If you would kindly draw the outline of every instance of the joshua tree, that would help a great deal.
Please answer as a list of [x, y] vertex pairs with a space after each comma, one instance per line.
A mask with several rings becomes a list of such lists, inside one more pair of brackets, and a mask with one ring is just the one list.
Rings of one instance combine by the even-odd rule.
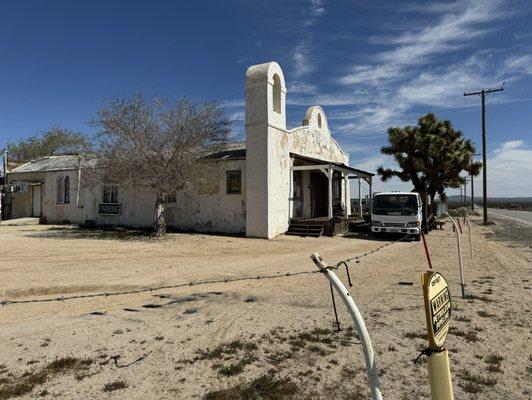
[[180, 99], [173, 103], [157, 98], [146, 99], [143, 95], [138, 94], [130, 98], [111, 100], [99, 113], [93, 124], [101, 129], [97, 135], [95, 152], [98, 158], [98, 172], [103, 180], [150, 190], [156, 193], [154, 226], [157, 236], [166, 233], [165, 212], [165, 203], [167, 196], [178, 190], [187, 191], [197, 189], [212, 175], [209, 163], [203, 162], [203, 158], [206, 154], [220, 149], [225, 144], [230, 133], [232, 123], [225, 115], [223, 109], [215, 102], [194, 102], [187, 99]]
[[445, 200], [445, 189], [449, 187], [456, 188], [465, 183], [465, 178], [460, 175], [462, 170], [475, 176], [479, 174], [482, 164], [473, 160], [475, 149], [471, 141], [464, 138], [461, 131], [454, 129], [449, 120], [438, 120], [434, 114], [430, 113], [419, 118], [417, 126], [407, 126], [403, 128], [394, 127], [388, 128], [388, 139], [389, 145], [381, 148], [382, 153], [394, 157], [400, 169], [398, 170], [379, 167], [378, 172], [384, 182], [395, 176], [406, 182], [411, 181], [416, 191], [430, 196], [431, 203], [437, 193]]

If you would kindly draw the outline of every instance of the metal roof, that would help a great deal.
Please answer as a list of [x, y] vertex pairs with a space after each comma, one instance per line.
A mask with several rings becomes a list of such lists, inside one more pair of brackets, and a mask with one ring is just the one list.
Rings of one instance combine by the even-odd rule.
[[245, 159], [246, 155], [246, 142], [240, 141], [242, 142], [233, 142], [227, 143], [225, 150], [218, 151], [208, 155], [204, 157], [204, 159], [213, 160], [217, 160], [240, 159]]
[[82, 168], [88, 168], [96, 166], [96, 160], [94, 157], [90, 157], [75, 155], [61, 155], [59, 156], [52, 156], [40, 158], [26, 163], [15, 168], [8, 172], [10, 174], [34, 172], [48, 172], [53, 171], [74, 170], [80, 168], [80, 161]]

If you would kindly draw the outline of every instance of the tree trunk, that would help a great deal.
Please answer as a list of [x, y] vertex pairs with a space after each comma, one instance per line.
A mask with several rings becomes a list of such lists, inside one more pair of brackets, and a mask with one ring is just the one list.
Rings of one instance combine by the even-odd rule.
[[157, 197], [155, 208], [155, 236], [161, 236], [166, 233], [165, 210], [165, 196], [160, 194]]

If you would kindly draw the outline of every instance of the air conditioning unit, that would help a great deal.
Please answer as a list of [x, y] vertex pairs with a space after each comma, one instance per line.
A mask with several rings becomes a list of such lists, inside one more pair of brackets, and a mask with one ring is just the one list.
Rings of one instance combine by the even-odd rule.
[[11, 185], [11, 192], [15, 193], [24, 194], [28, 192], [28, 184], [23, 182], [19, 182], [21, 183], [15, 183]]

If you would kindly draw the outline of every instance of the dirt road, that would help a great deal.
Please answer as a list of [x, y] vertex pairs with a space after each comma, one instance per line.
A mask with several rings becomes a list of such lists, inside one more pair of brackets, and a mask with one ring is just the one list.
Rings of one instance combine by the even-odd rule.
[[[369, 399], [361, 350], [345, 309], [339, 305], [342, 332], [335, 333], [329, 286], [321, 274], [311, 275], [208, 285], [112, 297], [29, 304], [12, 304], [0, 308], [0, 341], [3, 355], [0, 364], [0, 398], [44, 398], [213, 399], [261, 398], [260, 393], [276, 394], [278, 399]], [[309, 254], [317, 251], [331, 264], [378, 247], [385, 243], [361, 236], [314, 239], [282, 236], [270, 241], [221, 236], [172, 234], [158, 241], [126, 232], [117, 234], [47, 226], [0, 226], [0, 299], [18, 300], [46, 298], [71, 294], [119, 291], [202, 280], [314, 270]], [[433, 232], [427, 237], [435, 266], [451, 284], [454, 305], [453, 328], [447, 342], [450, 352], [456, 399], [530, 399], [530, 252], [515, 242], [490, 240], [497, 235], [492, 227], [474, 226], [474, 261], [464, 254], [468, 299], [459, 298], [458, 270], [454, 239], [447, 223], [447, 230]], [[351, 264], [352, 293], [364, 317], [376, 351], [385, 399], [426, 399], [429, 393], [426, 363], [414, 365], [411, 360], [426, 346], [420, 275], [428, 267], [421, 242], [399, 242]], [[344, 269], [338, 274], [346, 282]]]

